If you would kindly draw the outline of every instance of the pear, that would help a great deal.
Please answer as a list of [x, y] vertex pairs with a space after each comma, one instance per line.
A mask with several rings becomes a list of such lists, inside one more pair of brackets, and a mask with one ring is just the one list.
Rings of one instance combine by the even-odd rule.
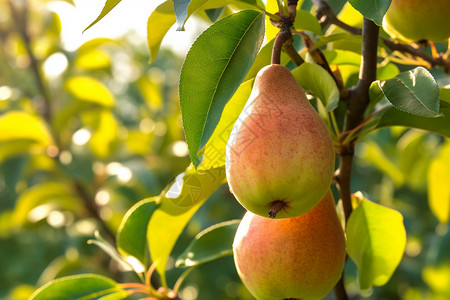
[[251, 294], [259, 300], [302, 299], [321, 299], [331, 291], [340, 278], [344, 267], [346, 254], [346, 242], [343, 230], [337, 215], [332, 195], [329, 191], [320, 203], [309, 212], [299, 217], [283, 219], [271, 219], [262, 217], [249, 212], [245, 214], [237, 230], [233, 244], [233, 250], [235, 265], [240, 278]]
[[383, 28], [393, 37], [407, 42], [423, 40], [427, 40], [439, 42], [449, 39], [450, 35], [450, 2], [447, 0], [392, 0], [391, 4], [385, 16], [383, 23]]
[[275, 64], [262, 68], [257, 74], [251, 94], [243, 110], [234, 126], [226, 147], [226, 175], [230, 189], [238, 201], [248, 210], [260, 216], [281, 218], [296, 217], [309, 211], [321, 200], [329, 188], [334, 170], [335, 154], [332, 140], [325, 124], [309, 102], [304, 92], [288, 69], [280, 65]]

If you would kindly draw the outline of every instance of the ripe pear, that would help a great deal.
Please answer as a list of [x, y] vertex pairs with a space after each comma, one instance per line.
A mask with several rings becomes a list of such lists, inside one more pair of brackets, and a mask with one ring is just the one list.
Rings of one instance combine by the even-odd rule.
[[344, 267], [346, 254], [346, 242], [343, 230], [337, 215], [332, 195], [329, 191], [320, 203], [309, 212], [299, 217], [282, 219], [272, 219], [261, 217], [250, 212], [246, 213], [237, 230], [233, 244], [234, 259], [237, 271], [242, 281], [253, 296], [260, 300], [301, 299], [321, 299], [331, 291], [340, 278]]
[[257, 74], [251, 94], [243, 110], [233, 128], [226, 149], [226, 175], [230, 189], [237, 199], [247, 210], [264, 217], [281, 218], [296, 217], [309, 211], [322, 199], [329, 187], [333, 176], [335, 156], [333, 142], [325, 124], [309, 102], [304, 92], [288, 69], [278, 63], [262, 68]]
[[447, 40], [450, 36], [450, 2], [447, 0], [392, 0], [391, 4], [385, 16], [383, 23], [383, 29], [393, 37], [407, 42], [423, 40], [427, 40], [439, 42]]

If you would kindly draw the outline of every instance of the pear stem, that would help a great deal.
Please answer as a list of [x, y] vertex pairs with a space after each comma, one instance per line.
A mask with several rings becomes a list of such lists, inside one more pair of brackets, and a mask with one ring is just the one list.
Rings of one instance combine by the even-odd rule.
[[277, 200], [271, 203], [272, 205], [269, 211], [269, 217], [273, 219], [276, 217], [277, 213], [283, 209], [286, 205], [287, 204], [283, 201], [281, 200]]

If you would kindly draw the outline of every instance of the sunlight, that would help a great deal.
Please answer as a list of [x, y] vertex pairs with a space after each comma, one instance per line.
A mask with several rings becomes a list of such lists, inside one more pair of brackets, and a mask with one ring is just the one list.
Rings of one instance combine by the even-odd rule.
[[66, 56], [62, 53], [60, 52], [56, 52], [48, 57], [45, 61], [43, 65], [43, 69], [45, 74], [50, 78], [55, 78], [59, 76], [67, 69], [68, 65], [68, 60]]
[[91, 138], [91, 134], [89, 130], [85, 128], [82, 128], [75, 132], [72, 138], [73, 143], [80, 146], [85, 145], [90, 139]]

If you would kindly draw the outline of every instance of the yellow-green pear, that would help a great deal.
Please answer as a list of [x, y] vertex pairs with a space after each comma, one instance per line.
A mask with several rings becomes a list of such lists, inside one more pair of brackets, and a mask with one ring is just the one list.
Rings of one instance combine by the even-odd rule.
[[276, 63], [261, 69], [257, 74], [250, 97], [234, 126], [227, 144], [226, 155], [226, 174], [230, 189], [240, 203], [248, 210], [260, 216], [281, 218], [296, 217], [309, 211], [321, 200], [329, 188], [333, 176], [335, 156], [333, 142], [326, 126], [306, 97], [305, 93], [287, 68]]
[[260, 300], [305, 299], [321, 299], [331, 291], [340, 278], [344, 267], [346, 254], [346, 242], [344, 233], [337, 215], [332, 195], [329, 191], [320, 203], [309, 212], [299, 217], [282, 219], [272, 219], [261, 217], [250, 212], [246, 213], [237, 230], [233, 244], [233, 251], [236, 268], [241, 280], [254, 297]]
[[423, 40], [427, 40], [439, 42], [448, 40], [450, 36], [450, 0], [392, 0], [391, 4], [385, 16], [383, 23], [383, 29], [393, 37], [407, 42]]

